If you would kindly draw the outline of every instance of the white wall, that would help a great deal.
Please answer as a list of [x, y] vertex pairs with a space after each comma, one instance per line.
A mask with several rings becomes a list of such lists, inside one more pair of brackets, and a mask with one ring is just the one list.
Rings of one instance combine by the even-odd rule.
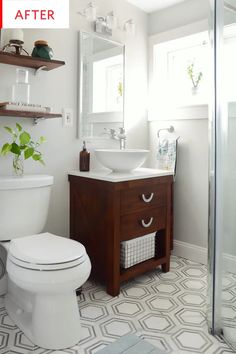
[[162, 32], [199, 21], [208, 18], [209, 14], [209, 0], [189, 0], [184, 2], [168, 8], [163, 10], [152, 13], [149, 17], [149, 33], [150, 35]]
[[149, 126], [151, 157], [150, 162], [150, 166], [155, 167], [156, 163], [157, 139], [157, 133], [158, 129], [167, 127], [170, 125], [174, 125], [176, 135], [180, 136], [178, 150], [178, 159], [176, 181], [174, 185], [174, 236], [175, 240], [203, 247], [207, 247], [208, 189], [208, 119], [188, 119], [190, 120], [156, 121], [150, 122]]
[[[77, 75], [78, 55], [77, 51], [78, 33], [79, 29], [91, 30], [86, 21], [75, 12], [83, 10], [88, 1], [80, 0], [70, 0], [70, 30], [25, 30], [25, 47], [31, 52], [35, 39], [46, 39], [54, 50], [55, 59], [65, 60], [66, 66], [50, 72], [42, 72], [35, 78], [32, 70], [30, 75], [31, 91], [31, 102], [53, 107], [55, 112], [60, 112], [62, 107], [71, 107], [74, 111], [75, 122], [73, 128], [63, 128], [61, 119], [46, 120], [34, 127], [31, 120], [0, 117], [0, 142], [1, 146], [9, 137], [4, 131], [3, 127], [7, 125], [14, 126], [15, 122], [19, 122], [35, 137], [42, 135], [46, 136], [47, 142], [43, 148], [43, 152], [45, 157], [46, 167], [42, 167], [34, 162], [25, 161], [25, 173], [31, 173], [52, 174], [55, 178], [49, 217], [46, 229], [50, 232], [65, 236], [69, 236], [69, 186], [67, 180], [67, 172], [78, 168], [78, 154], [83, 143], [76, 138], [76, 116], [77, 86], [78, 80]], [[126, 43], [126, 84], [125, 125], [128, 132], [128, 138], [127, 143], [128, 147], [134, 147], [147, 148], [147, 122], [146, 105], [147, 83], [147, 15], [140, 10], [123, 0], [100, 0], [99, 5], [99, 13], [105, 14], [113, 9], [122, 24], [131, 17], [137, 25], [137, 32], [136, 37], [125, 37], [124, 33], [117, 30], [112, 38]], [[15, 80], [15, 67], [0, 64], [0, 102], [11, 99], [11, 87]], [[11, 174], [11, 157], [4, 158], [0, 156], [0, 175]], [[105, 140], [101, 142], [91, 141], [89, 145], [90, 149], [100, 146], [105, 147], [119, 143]], [[92, 155], [92, 167], [96, 166], [96, 161]]]
[[[181, 256], [206, 263], [207, 252], [206, 252], [208, 232], [208, 125], [207, 114], [204, 119], [200, 119], [199, 109], [190, 108], [191, 113], [190, 116], [195, 119], [181, 119], [186, 117], [185, 113], [189, 114], [189, 109], [185, 112], [183, 118], [178, 112], [178, 117], [173, 117], [173, 121], [163, 121], [161, 116], [157, 120], [149, 123], [149, 135], [150, 149], [152, 152], [149, 163], [151, 168], [155, 166], [157, 143], [156, 135], [159, 128], [169, 126], [170, 124], [174, 126], [176, 134], [180, 136], [179, 144], [177, 176], [174, 188], [174, 216], [175, 222], [174, 227], [175, 249], [174, 253]], [[166, 41], [193, 34], [208, 29], [207, 16], [208, 18], [208, 1], [204, 0], [190, 0], [172, 7], [150, 15], [149, 24], [150, 43]], [[151, 56], [151, 47], [149, 52]]]

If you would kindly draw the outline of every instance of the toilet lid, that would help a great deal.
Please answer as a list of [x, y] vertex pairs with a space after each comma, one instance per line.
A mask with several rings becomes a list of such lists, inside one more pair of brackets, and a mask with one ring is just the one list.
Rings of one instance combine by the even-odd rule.
[[16, 239], [13, 239], [10, 243], [9, 251], [8, 255], [11, 259], [14, 258], [20, 261], [27, 263], [38, 265], [44, 265], [48, 266], [52, 265], [67, 264], [66, 269], [69, 263], [75, 263], [75, 261], [80, 260], [79, 264], [83, 260], [86, 253], [85, 247], [78, 242], [70, 239], [58, 236], [48, 233], [41, 233], [43, 234], [34, 235]]

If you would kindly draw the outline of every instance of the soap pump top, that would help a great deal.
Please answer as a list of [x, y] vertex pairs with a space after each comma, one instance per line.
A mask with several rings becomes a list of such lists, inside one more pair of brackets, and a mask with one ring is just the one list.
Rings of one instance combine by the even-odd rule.
[[80, 171], [89, 171], [90, 165], [90, 154], [87, 150], [86, 146], [86, 142], [84, 140], [83, 142], [83, 147], [81, 152], [80, 153]]

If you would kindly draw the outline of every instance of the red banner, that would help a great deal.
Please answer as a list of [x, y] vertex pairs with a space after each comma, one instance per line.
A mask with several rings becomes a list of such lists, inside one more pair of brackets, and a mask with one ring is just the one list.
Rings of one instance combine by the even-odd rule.
[[0, 30], [3, 26], [3, 8], [2, 1], [4, 0], [0, 0]]

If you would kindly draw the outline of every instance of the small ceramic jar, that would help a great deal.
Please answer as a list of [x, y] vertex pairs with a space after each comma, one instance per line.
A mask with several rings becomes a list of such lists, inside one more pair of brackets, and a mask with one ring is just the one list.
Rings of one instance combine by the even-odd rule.
[[53, 56], [53, 49], [48, 46], [48, 42], [43, 40], [39, 40], [34, 43], [35, 46], [32, 53], [32, 57], [37, 57], [45, 59], [47, 59], [51, 60]]

